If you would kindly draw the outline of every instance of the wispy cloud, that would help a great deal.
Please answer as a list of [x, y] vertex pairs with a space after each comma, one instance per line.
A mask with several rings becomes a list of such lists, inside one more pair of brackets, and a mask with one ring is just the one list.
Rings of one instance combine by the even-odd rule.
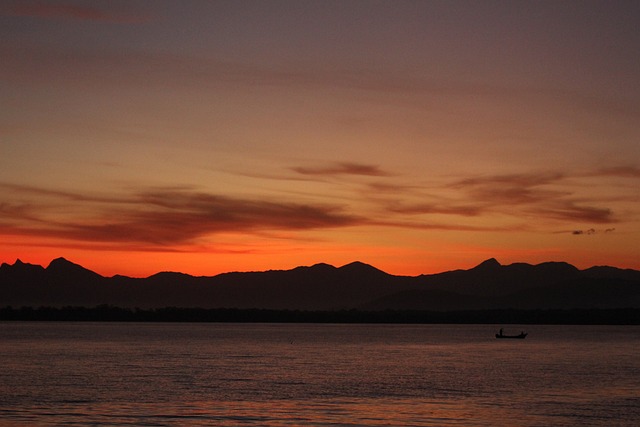
[[454, 215], [471, 217], [481, 215], [485, 210], [482, 206], [464, 205], [459, 205], [452, 203], [435, 204], [423, 203], [417, 204], [396, 204], [389, 206], [388, 210], [392, 212], [407, 214], [435, 214]]
[[596, 230], [592, 228], [591, 229], [585, 230], [575, 230], [571, 233], [574, 235], [580, 235], [585, 234], [589, 235], [597, 233], [596, 232]]
[[604, 168], [598, 170], [592, 173], [595, 176], [610, 176], [626, 178], [640, 178], [640, 167], [627, 165], [628, 166], [623, 166]]
[[478, 201], [489, 204], [502, 204], [506, 203], [511, 205], [536, 203], [558, 197], [567, 194], [556, 190], [546, 189], [540, 188], [555, 183], [564, 178], [564, 175], [559, 173], [542, 173], [540, 174], [517, 174], [486, 176], [467, 178], [454, 182], [450, 187], [461, 190], [467, 191], [472, 197]]
[[372, 191], [376, 193], [381, 193], [400, 194], [410, 192], [421, 189], [421, 187], [414, 184], [409, 184], [386, 182], [376, 182], [366, 183], [366, 191], [368, 192]]
[[499, 232], [522, 231], [522, 226], [515, 226], [493, 225], [490, 223], [483, 225], [465, 224], [455, 221], [451, 221], [447, 222], [443, 221], [439, 222], [433, 221], [426, 221], [409, 220], [401, 217], [395, 219], [371, 221], [370, 225], [374, 225], [386, 227], [404, 228], [425, 231], [442, 231], [465, 232]]
[[114, 203], [125, 203], [129, 199], [110, 195], [105, 195], [89, 194], [78, 192], [59, 190], [42, 187], [33, 186], [10, 183], [0, 182], [0, 188], [4, 189], [4, 191], [27, 196], [34, 196], [68, 201], [75, 202], [91, 202]]
[[499, 175], [463, 179], [453, 183], [451, 187], [466, 192], [473, 202], [483, 204], [487, 210], [498, 211], [515, 215], [525, 215], [568, 222], [607, 223], [616, 222], [611, 208], [588, 205], [597, 201], [576, 201], [573, 193], [565, 188], [560, 189], [560, 184], [569, 177], [565, 174], [554, 172], [552, 173]]
[[305, 167], [301, 166], [290, 168], [294, 171], [300, 174], [307, 175], [318, 175], [322, 176], [341, 175], [352, 175], [375, 176], [381, 177], [384, 176], [390, 176], [391, 174], [381, 169], [378, 165], [374, 165], [350, 162], [338, 162], [323, 166]]
[[3, 5], [0, 11], [3, 15], [44, 19], [54, 19], [116, 23], [134, 24], [148, 21], [149, 17], [142, 14], [104, 8], [100, 8], [93, 5], [64, 2], [58, 3], [42, 1], [18, 1]]
[[[398, 74], [380, 69], [366, 69], [349, 67], [292, 65], [286, 62], [279, 66], [261, 64], [254, 61], [231, 61], [216, 57], [203, 57], [165, 52], [160, 53], [120, 50], [104, 50], [90, 52], [73, 49], [61, 49], [46, 45], [31, 44], [28, 48], [10, 45], [4, 46], [0, 42], [0, 54], [10, 61], [11, 68], [18, 72], [12, 78], [31, 79], [39, 76], [33, 68], [32, 58], [38, 58], [38, 64], [50, 70], [48, 79], [67, 80], [70, 63], [79, 75], [86, 76], [84, 84], [99, 82], [102, 87], [116, 87], [120, 89], [125, 85], [132, 85], [137, 88], [152, 87], [166, 87], [168, 82], [173, 87], [194, 87], [201, 91], [220, 88], [261, 87], [281, 87], [319, 90], [338, 89], [345, 94], [355, 92], [372, 94], [379, 100], [422, 110], [427, 106], [431, 112], [434, 107], [444, 108], [441, 99], [461, 98], [472, 94], [489, 99], [513, 99], [515, 89], [477, 83], [472, 83]], [[51, 7], [17, 7], [4, 12], [12, 15], [48, 19], [91, 19], [104, 22], [145, 22], [146, 16], [98, 9], [88, 6], [79, 10]]]
[[602, 208], [590, 206], [580, 206], [571, 201], [549, 201], [541, 205], [530, 209], [530, 213], [544, 217], [565, 221], [574, 221], [578, 222], [603, 224], [616, 222], [612, 210], [608, 208]]
[[615, 228], [598, 229], [592, 228], [587, 229], [583, 229], [567, 230], [555, 232], [558, 234], [571, 234], [576, 236], [591, 235], [602, 233], [607, 234], [613, 233], [615, 230]]
[[[491, 104], [521, 105], [523, 99], [531, 100], [533, 104], [561, 98], [568, 104], [610, 112], [612, 108], [635, 119], [638, 115], [637, 107], [632, 103], [618, 99], [584, 99], [583, 95], [552, 88], [544, 90], [477, 82], [472, 83], [459, 80], [397, 73], [379, 68], [374, 69], [296, 64], [267, 65], [252, 61], [230, 61], [215, 57], [206, 58], [184, 54], [117, 50], [105, 50], [90, 52], [72, 49], [57, 49], [51, 45], [3, 46], [0, 39], [0, 54], [14, 72], [12, 78], [32, 81], [40, 77], [40, 68], [47, 68], [49, 82], [63, 80], [70, 84], [96, 85], [105, 88], [122, 88], [129, 85], [138, 89], [148, 87], [187, 87], [205, 91], [218, 88], [263, 87], [310, 88], [314, 90], [337, 89], [346, 94], [356, 92], [374, 95], [370, 100], [422, 110], [427, 109], [432, 114], [439, 110], [446, 110], [451, 103], [442, 100], [467, 99], [470, 95]], [[0, 7], [4, 14], [45, 19], [66, 19], [129, 23], [144, 22], [150, 19], [143, 14], [73, 4], [36, 2], [25, 3], [17, 2], [11, 7]], [[68, 71], [71, 64], [77, 72], [71, 80]], [[38, 67], [34, 70], [32, 58], [37, 58]], [[78, 82], [76, 75], [86, 76]]]
[[[345, 207], [222, 196], [184, 189], [166, 188], [150, 189], [112, 198], [94, 198], [80, 194], [20, 186], [23, 191], [49, 196], [33, 204], [3, 201], [0, 205], [4, 220], [0, 224], [0, 232], [13, 234], [36, 235], [88, 242], [127, 242], [165, 246], [192, 242], [207, 235], [232, 232], [257, 233], [270, 230], [281, 230], [296, 231], [357, 225], [367, 220], [345, 212]], [[75, 217], [51, 213], [48, 209], [70, 199], [78, 202], [67, 207]]]
[[[273, 232], [284, 232], [294, 239], [300, 231], [364, 226], [377, 227], [396, 227], [420, 230], [487, 231], [539, 230], [563, 225], [564, 232], [579, 235], [596, 234], [597, 226], [627, 221], [633, 211], [614, 212], [607, 199], [578, 196], [583, 184], [576, 184], [577, 178], [587, 176], [556, 173], [530, 173], [469, 177], [449, 182], [432, 183], [427, 187], [402, 184], [402, 178], [381, 179], [392, 175], [380, 167], [368, 164], [343, 162], [310, 168], [295, 168], [295, 174], [314, 178], [348, 175], [377, 177], [374, 183], [349, 184], [351, 193], [345, 193], [333, 203], [300, 202], [296, 195], [279, 200], [267, 197], [240, 197], [202, 191], [193, 186], [149, 187], [112, 193], [95, 194], [0, 182], [0, 234], [9, 235], [39, 236], [62, 239], [79, 244], [94, 244], [108, 247], [114, 244], [134, 244], [149, 248], [199, 244], [212, 236], [233, 233], [260, 235]], [[621, 176], [635, 173], [633, 167], [600, 172]], [[608, 227], [602, 233], [610, 233], [615, 229]], [[372, 191], [372, 185], [379, 189], [378, 193]]]

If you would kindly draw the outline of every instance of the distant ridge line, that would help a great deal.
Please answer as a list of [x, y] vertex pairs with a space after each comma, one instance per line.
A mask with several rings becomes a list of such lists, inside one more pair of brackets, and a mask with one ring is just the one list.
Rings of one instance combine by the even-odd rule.
[[[156, 275], [166, 273], [172, 273], [194, 277], [214, 277], [224, 274], [234, 274], [276, 272], [289, 271], [304, 268], [321, 268], [328, 267], [332, 269], [342, 269], [357, 266], [378, 270], [387, 274], [399, 277], [417, 277], [417, 276], [395, 275], [384, 271], [370, 264], [359, 261], [353, 261], [338, 267], [328, 263], [321, 262], [310, 265], [302, 265], [288, 269], [250, 270], [244, 271], [232, 270], [211, 275], [193, 275], [189, 273], [167, 270], [162, 270], [145, 277], [136, 277], [128, 276], [117, 273], [112, 276], [103, 276], [98, 273], [71, 261], [64, 257], [56, 257], [45, 267], [38, 264], [25, 263], [18, 257], [13, 265], [4, 261], [0, 266], [10, 267], [23, 265], [40, 267], [45, 269], [49, 269], [56, 266], [75, 266], [106, 278], [113, 277], [126, 277], [134, 279], [142, 279], [149, 278]], [[580, 271], [584, 271], [598, 269], [605, 269], [638, 272], [639, 270], [628, 268], [622, 268], [605, 265], [595, 265], [581, 270], [569, 263], [562, 261], [547, 261], [536, 264], [517, 262], [510, 264], [501, 264], [496, 258], [492, 257], [485, 260], [467, 270], [462, 269], [448, 270], [436, 273], [420, 274], [418, 276], [429, 276], [456, 271], [467, 271], [477, 269], [484, 269], [506, 267], [521, 265], [534, 267], [552, 264], [560, 264], [569, 266]]]
[[597, 266], [582, 270], [564, 262], [547, 262], [535, 265], [524, 263], [502, 265], [493, 257], [467, 270], [456, 270], [427, 275], [411, 276], [392, 275], [363, 262], [357, 261], [338, 267], [323, 263], [286, 270], [223, 273], [213, 276], [197, 276], [176, 272], [159, 272], [145, 278], [135, 278], [119, 275], [105, 277], [61, 257], [53, 260], [46, 268], [18, 260], [12, 265], [4, 263], [0, 266], [0, 306], [49, 306], [53, 307], [113, 305], [122, 307], [151, 309], [161, 307], [291, 310], [403, 310], [444, 311], [510, 309], [521, 310], [548, 309], [607, 309], [640, 308], [640, 271], [606, 266]]

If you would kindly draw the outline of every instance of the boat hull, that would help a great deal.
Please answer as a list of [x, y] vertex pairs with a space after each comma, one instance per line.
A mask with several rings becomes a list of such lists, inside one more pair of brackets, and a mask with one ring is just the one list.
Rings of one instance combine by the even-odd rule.
[[525, 333], [521, 333], [523, 334], [515, 335], [505, 335], [497, 334], [494, 336], [498, 339], [524, 339], [529, 334]]

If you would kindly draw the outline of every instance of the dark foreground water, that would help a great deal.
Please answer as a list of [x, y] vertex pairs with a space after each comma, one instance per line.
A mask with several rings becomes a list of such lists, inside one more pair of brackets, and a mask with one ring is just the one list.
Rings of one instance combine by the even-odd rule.
[[[354, 325], [75, 323], [6, 323], [0, 323], [0, 425], [114, 425], [159, 426], [171, 425], [262, 426], [383, 426], [503, 425], [534, 426], [640, 426], [640, 327], [528, 326], [529, 336], [526, 340], [497, 340], [493, 337], [498, 327], [490, 325]], [[520, 332], [520, 327], [511, 327], [504, 332]]]

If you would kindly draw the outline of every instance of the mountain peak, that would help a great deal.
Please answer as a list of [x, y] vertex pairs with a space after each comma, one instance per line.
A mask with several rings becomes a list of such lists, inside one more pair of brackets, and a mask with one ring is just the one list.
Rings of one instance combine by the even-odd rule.
[[78, 264], [72, 262], [62, 257], [60, 257], [51, 261], [45, 270], [59, 274], [68, 275], [75, 275], [79, 274], [83, 275], [87, 277], [103, 277], [98, 274]]
[[494, 270], [497, 268], [501, 267], [501, 265], [495, 258], [491, 258], [484, 261], [472, 269], [473, 270]]
[[0, 265], [0, 269], [17, 271], [22, 270], [22, 271], [29, 270], [33, 271], [38, 270], [43, 270], [43, 268], [39, 265], [32, 264], [24, 262], [18, 258], [12, 265], [7, 263], [3, 263]]
[[367, 268], [372, 267], [371, 265], [364, 263], [360, 261], [354, 261], [352, 262], [344, 265], [340, 268], [345, 267], [365, 267]]
[[13, 267], [39, 267], [39, 265], [23, 262], [21, 259], [17, 258], [13, 265]]
[[339, 266], [339, 270], [352, 272], [355, 273], [366, 273], [364, 272], [373, 273], [382, 273], [386, 274], [385, 272], [369, 264], [364, 263], [359, 261], [355, 261], [340, 267]]
[[309, 268], [316, 269], [323, 269], [332, 270], [336, 268], [333, 265], [325, 263], [317, 263], [313, 265]]
[[58, 258], [52, 260], [49, 264], [47, 268], [48, 269], [57, 269], [63, 267], [74, 266], [81, 267], [77, 264], [75, 264], [62, 257], [58, 257]]
[[299, 266], [287, 271], [290, 271], [308, 273], [320, 273], [324, 274], [332, 272], [337, 269], [334, 266], [326, 263], [317, 263], [310, 266]]

